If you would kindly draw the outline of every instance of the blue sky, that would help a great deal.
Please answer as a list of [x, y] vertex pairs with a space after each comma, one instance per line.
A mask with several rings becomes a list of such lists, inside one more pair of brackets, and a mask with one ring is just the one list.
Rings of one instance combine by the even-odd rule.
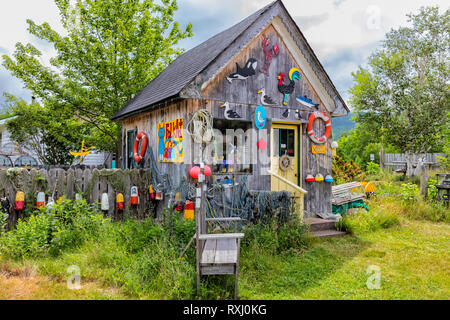
[[[407, 24], [406, 13], [415, 12], [422, 6], [439, 5], [442, 10], [448, 8], [449, 4], [448, 0], [302, 0], [284, 0], [283, 2], [310, 44], [343, 97], [348, 100], [347, 90], [352, 86], [351, 73], [366, 62], [368, 57], [376, 48], [389, 30]], [[194, 37], [181, 41], [180, 46], [189, 49], [240, 21], [257, 10], [273, 1], [271, 0], [178, 0], [179, 10], [176, 14], [176, 18], [183, 27], [189, 22], [193, 23]], [[13, 54], [15, 42], [30, 42], [38, 46], [44, 54], [42, 59], [45, 64], [54, 53], [52, 48], [30, 36], [26, 29], [26, 19], [30, 18], [38, 23], [49, 22], [58, 32], [63, 32], [56, 7], [53, 0], [16, 0], [3, 2], [0, 14], [0, 54]], [[7, 70], [0, 66], [0, 92], [6, 91], [27, 100], [31, 100], [31, 93], [24, 89], [20, 81], [11, 76]]]

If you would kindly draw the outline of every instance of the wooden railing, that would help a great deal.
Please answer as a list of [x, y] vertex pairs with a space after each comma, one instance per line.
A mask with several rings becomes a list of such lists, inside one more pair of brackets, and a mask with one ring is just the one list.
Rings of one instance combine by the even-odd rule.
[[298, 211], [299, 218], [300, 218], [302, 222], [304, 218], [304, 195], [308, 193], [306, 190], [298, 186], [285, 178], [270, 170], [266, 171], [273, 177], [279, 180], [284, 183], [287, 187], [287, 188], [291, 187], [290, 188], [294, 189], [295, 196], [296, 200], [296, 205], [298, 209], [299, 213]]

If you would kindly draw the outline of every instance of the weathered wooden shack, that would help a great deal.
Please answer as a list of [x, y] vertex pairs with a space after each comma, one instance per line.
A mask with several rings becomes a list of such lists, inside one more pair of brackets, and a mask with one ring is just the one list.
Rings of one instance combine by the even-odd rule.
[[[216, 155], [211, 164], [214, 182], [229, 183], [229, 174], [247, 176], [250, 190], [294, 191], [304, 204], [305, 216], [323, 216], [331, 213], [331, 183], [319, 180], [331, 173], [331, 141], [328, 118], [347, 115], [349, 110], [304, 36], [281, 1], [275, 1], [240, 22], [180, 56], [152, 81], [114, 116], [113, 120], [123, 122], [123, 133], [122, 168], [132, 168], [137, 166], [133, 156], [133, 147], [136, 135], [142, 131], [148, 134], [149, 142], [160, 171], [169, 174], [175, 184], [188, 175], [192, 164], [197, 162], [191, 137], [182, 130], [187, 128], [193, 115], [203, 108], [212, 114], [214, 128], [224, 133], [229, 129], [254, 130], [245, 136], [244, 147], [236, 152], [241, 158], [250, 158], [255, 161], [233, 162], [229, 154]], [[306, 182], [306, 176], [320, 177], [318, 182]], [[232, 138], [229, 142], [236, 148], [239, 140]], [[292, 186], [297, 186], [308, 192], [304, 194]], [[309, 121], [312, 125], [313, 131], [307, 129]], [[145, 159], [150, 157], [148, 150]]]

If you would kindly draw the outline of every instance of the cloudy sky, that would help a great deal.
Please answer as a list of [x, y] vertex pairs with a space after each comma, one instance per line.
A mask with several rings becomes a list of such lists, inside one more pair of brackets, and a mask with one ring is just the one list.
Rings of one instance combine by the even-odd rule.
[[[307, 0], [283, 0], [284, 4], [297, 23], [333, 81], [344, 98], [348, 98], [347, 90], [352, 86], [351, 74], [360, 65], [365, 64], [370, 53], [374, 51], [388, 30], [407, 24], [406, 13], [415, 12], [422, 6], [439, 5], [442, 11], [448, 8], [449, 0]], [[235, 24], [273, 0], [178, 0], [179, 10], [176, 14], [176, 18], [183, 26], [192, 21], [195, 37], [181, 41], [180, 46], [189, 49], [221, 31]], [[37, 23], [48, 22], [58, 31], [63, 32], [54, 0], [3, 0], [0, 15], [0, 55], [13, 53], [15, 42], [31, 42], [44, 52], [43, 62], [53, 55], [52, 48], [29, 35], [26, 29], [26, 19], [30, 18]], [[0, 65], [0, 93], [6, 91], [27, 100], [31, 100], [31, 94], [24, 89], [21, 82], [10, 75], [4, 68]]]

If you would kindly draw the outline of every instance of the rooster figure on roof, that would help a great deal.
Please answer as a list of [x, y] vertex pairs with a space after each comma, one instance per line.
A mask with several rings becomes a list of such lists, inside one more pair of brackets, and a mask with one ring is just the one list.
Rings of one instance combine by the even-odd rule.
[[299, 80], [300, 78], [300, 70], [296, 68], [292, 68], [289, 73], [290, 84], [286, 85], [284, 84], [285, 78], [285, 74], [281, 73], [278, 77], [278, 88], [280, 92], [280, 93], [284, 94], [284, 96], [283, 105], [287, 106], [289, 98], [289, 96], [293, 93], [295, 86], [295, 80]]

